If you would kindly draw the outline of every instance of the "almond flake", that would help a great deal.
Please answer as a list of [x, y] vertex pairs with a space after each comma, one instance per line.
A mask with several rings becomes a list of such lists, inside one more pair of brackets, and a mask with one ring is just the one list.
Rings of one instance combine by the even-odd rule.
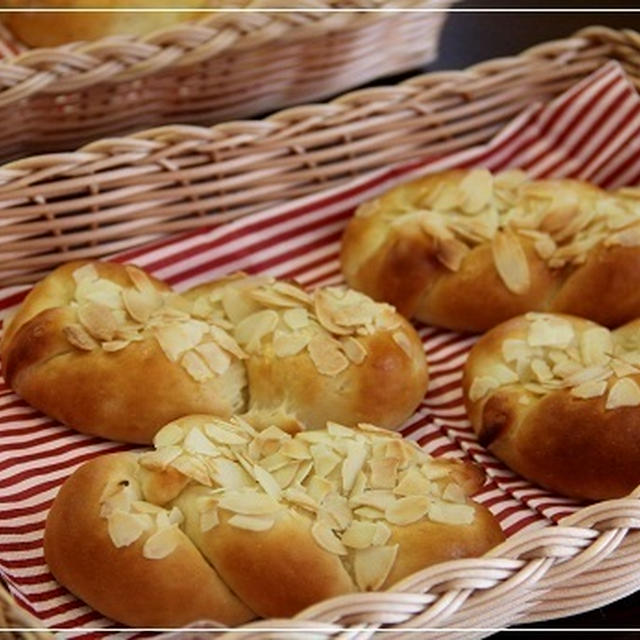
[[354, 564], [354, 571], [356, 582], [360, 590], [365, 591], [374, 591], [380, 589], [383, 585], [393, 566], [397, 555], [398, 545], [391, 546], [375, 546], [364, 549], [358, 550], [355, 555]]
[[211, 466], [211, 475], [213, 479], [218, 485], [227, 489], [239, 489], [244, 487], [253, 486], [255, 484], [253, 480], [240, 465], [233, 461], [219, 457], [213, 460]]
[[290, 502], [307, 510], [314, 512], [318, 510], [318, 503], [302, 489], [296, 486], [285, 489], [283, 494], [285, 499]]
[[118, 548], [128, 546], [137, 540], [142, 534], [144, 530], [144, 520], [137, 515], [129, 513], [120, 510], [116, 510], [107, 518], [108, 526], [108, 533], [115, 547]]
[[251, 531], [262, 532], [271, 529], [275, 523], [274, 518], [262, 516], [251, 516], [236, 514], [228, 519], [228, 524], [234, 527]]
[[316, 503], [321, 503], [328, 494], [336, 490], [336, 484], [330, 481], [317, 475], [313, 475], [309, 481], [306, 488], [309, 495]]
[[194, 480], [200, 484], [207, 486], [211, 486], [211, 483], [206, 465], [200, 459], [187, 455], [182, 455], [171, 462], [171, 466], [185, 476]]
[[291, 308], [296, 307], [300, 304], [298, 301], [280, 293], [271, 288], [265, 288], [263, 289], [255, 289], [250, 291], [251, 298], [270, 308]]
[[623, 378], [615, 382], [609, 391], [605, 406], [606, 410], [622, 407], [631, 407], [640, 405], [640, 388], [634, 380], [630, 378]]
[[476, 402], [500, 386], [500, 382], [495, 378], [488, 376], [476, 376], [473, 380], [469, 390], [469, 398], [472, 402]]
[[442, 265], [451, 271], [456, 272], [460, 269], [463, 261], [470, 251], [470, 248], [463, 242], [454, 238], [438, 238], [436, 241], [436, 258]]
[[545, 361], [539, 358], [534, 358], [531, 363], [531, 369], [535, 376], [539, 382], [544, 383], [552, 380], [554, 376], [551, 370]]
[[466, 494], [461, 486], [453, 482], [449, 482], [445, 488], [442, 494], [442, 498], [448, 502], [461, 503], [466, 503]]
[[316, 521], [311, 528], [311, 533], [317, 544], [328, 552], [338, 555], [345, 555], [348, 553], [347, 549], [328, 526], [320, 521]]
[[467, 173], [460, 183], [460, 188], [465, 194], [461, 207], [465, 213], [474, 214], [479, 212], [490, 203], [493, 193], [493, 175], [486, 169], [473, 169]]
[[394, 341], [404, 352], [409, 358], [413, 358], [414, 354], [414, 349], [412, 344], [407, 334], [402, 331], [396, 331], [391, 335]]
[[440, 501], [433, 501], [429, 504], [428, 511], [428, 516], [430, 520], [441, 523], [459, 525], [471, 524], [475, 517], [475, 508], [466, 504], [453, 504]]
[[391, 529], [383, 522], [376, 522], [375, 525], [376, 529], [373, 537], [372, 544], [375, 546], [383, 545], [388, 541], [391, 536]]
[[426, 514], [431, 503], [431, 499], [423, 495], [411, 495], [397, 500], [385, 509], [385, 519], [395, 525], [406, 525], [417, 521], [423, 518]]
[[373, 489], [351, 497], [348, 501], [352, 507], [363, 506], [372, 507], [384, 511], [391, 507], [395, 504], [396, 500], [391, 491]]
[[199, 454], [209, 456], [216, 456], [220, 455], [220, 452], [216, 446], [204, 435], [200, 429], [192, 427], [185, 438], [183, 445], [184, 449], [190, 453], [195, 454]]
[[76, 284], [83, 282], [94, 282], [99, 279], [99, 275], [94, 264], [92, 263], [87, 263], [75, 269], [72, 273], [72, 276]]
[[289, 458], [300, 460], [306, 460], [311, 459], [311, 455], [308, 444], [298, 438], [293, 438], [282, 443], [281, 454]]
[[64, 335], [69, 343], [76, 348], [86, 351], [91, 351], [98, 346], [96, 342], [80, 324], [74, 324], [65, 325], [62, 330]]
[[182, 357], [180, 363], [181, 365], [196, 382], [203, 382], [213, 378], [213, 373], [204, 360], [195, 350], [188, 350]]
[[259, 350], [262, 339], [274, 331], [279, 321], [279, 317], [278, 313], [270, 309], [266, 309], [252, 314], [239, 322], [236, 326], [235, 333], [235, 337], [239, 344], [245, 345], [249, 352], [255, 352]]
[[152, 313], [161, 306], [162, 300], [159, 294], [153, 290], [141, 292], [136, 289], [124, 289], [122, 292], [122, 299], [126, 310], [130, 317], [134, 320], [141, 323], [147, 322]]
[[344, 545], [355, 549], [364, 549], [373, 545], [373, 541], [377, 531], [376, 524], [370, 522], [354, 521], [344, 532], [341, 537], [341, 540]]
[[106, 341], [112, 340], [117, 329], [117, 324], [110, 308], [104, 305], [93, 302], [86, 302], [79, 306], [77, 312], [79, 321], [89, 333], [93, 337], [99, 340]]
[[574, 397], [582, 399], [586, 399], [600, 396], [604, 394], [607, 388], [607, 380], [591, 380], [574, 387], [570, 390], [570, 394]]
[[342, 326], [336, 322], [334, 318], [335, 308], [337, 302], [332, 294], [327, 289], [316, 289], [314, 293], [314, 310], [320, 324], [329, 332], [338, 335], [350, 335], [353, 330], [349, 327]]
[[403, 496], [416, 495], [426, 495], [430, 493], [432, 483], [415, 467], [409, 467], [398, 484], [393, 489], [394, 494]]
[[258, 483], [266, 493], [268, 495], [275, 500], [279, 500], [281, 493], [281, 489], [278, 483], [268, 471], [258, 465], [254, 465], [253, 470], [253, 474]]
[[384, 512], [369, 506], [364, 506], [358, 508], [354, 510], [354, 513], [357, 517], [372, 520], [379, 520], [384, 518]]
[[525, 360], [530, 358], [532, 353], [532, 349], [525, 340], [515, 339], [510, 338], [503, 341], [502, 346], [502, 355], [505, 362], [510, 363], [519, 360], [525, 359]]
[[393, 489], [396, 485], [398, 465], [398, 460], [394, 458], [384, 458], [368, 460], [371, 471], [371, 487], [374, 489]]
[[587, 365], [603, 365], [608, 363], [613, 352], [613, 342], [611, 333], [606, 327], [594, 327], [582, 332], [580, 336], [580, 351], [583, 362]]
[[230, 445], [245, 445], [248, 441], [248, 437], [245, 435], [211, 422], [204, 423], [204, 430], [208, 437], [212, 439], [215, 443]]
[[285, 489], [293, 482], [300, 467], [300, 463], [296, 461], [291, 463], [272, 472], [272, 475], [281, 488]]
[[531, 319], [528, 332], [527, 341], [530, 347], [542, 346], [563, 348], [568, 346], [575, 337], [574, 329], [569, 321], [555, 316], [540, 314], [527, 314]]
[[147, 274], [142, 269], [128, 264], [124, 266], [125, 270], [131, 281], [138, 291], [143, 292], [151, 290], [155, 290], [155, 286]]
[[309, 343], [311, 339], [310, 335], [306, 333], [295, 333], [276, 330], [272, 342], [275, 356], [282, 358], [292, 356], [301, 352]]
[[221, 300], [222, 305], [225, 313], [232, 323], [237, 324], [253, 313], [259, 311], [260, 307], [259, 303], [251, 299], [242, 291], [235, 286], [229, 284], [224, 290]]
[[299, 467], [294, 477], [293, 483], [301, 486], [313, 469], [313, 463], [311, 460], [307, 460], [300, 463]]
[[295, 331], [307, 327], [309, 324], [309, 316], [307, 310], [301, 307], [297, 307], [288, 309], [283, 312], [283, 319], [286, 325], [291, 329]]
[[246, 515], [264, 515], [271, 514], [279, 510], [280, 506], [276, 500], [267, 494], [252, 492], [229, 492], [223, 494], [219, 501], [219, 507], [238, 513]]
[[353, 440], [347, 442], [347, 456], [344, 460], [341, 471], [342, 483], [342, 488], [344, 493], [348, 493], [352, 488], [357, 475], [363, 467], [367, 454], [367, 448], [363, 443]]
[[163, 471], [175, 460], [182, 454], [182, 449], [177, 446], [163, 446], [162, 448], [152, 451], [142, 453], [138, 459], [140, 465], [145, 468], [152, 471]]
[[223, 349], [239, 359], [244, 359], [248, 358], [247, 353], [240, 347], [236, 341], [227, 331], [220, 327], [215, 325], [209, 325], [209, 332], [214, 341]]
[[585, 382], [593, 380], [606, 380], [613, 374], [610, 368], [603, 365], [598, 365], [580, 369], [579, 371], [565, 378], [565, 383], [570, 386], [577, 386], [582, 384]]
[[340, 349], [340, 343], [332, 339], [325, 335], [319, 333], [312, 338], [307, 347], [310, 357], [319, 373], [323, 375], [332, 376], [337, 375], [349, 366], [349, 362]]
[[613, 359], [608, 363], [614, 373], [617, 377], [621, 378], [632, 375], [640, 374], [640, 369], [634, 366], [623, 360], [619, 359]]
[[201, 512], [199, 521], [200, 527], [200, 531], [204, 533], [215, 528], [220, 523], [218, 510], [214, 508]]
[[312, 297], [299, 285], [284, 281], [275, 281], [272, 286], [274, 290], [299, 301], [309, 306], [312, 302]]
[[315, 473], [321, 477], [325, 477], [331, 473], [341, 460], [341, 458], [333, 452], [330, 448], [323, 444], [319, 443], [310, 447], [310, 452], [313, 459]]
[[107, 341], [101, 344], [102, 349], [107, 352], [116, 352], [121, 350], [127, 347], [131, 342], [130, 340], [113, 340]]
[[605, 240], [604, 245], [608, 247], [618, 245], [625, 247], [633, 247], [640, 246], [640, 225], [637, 224], [611, 235]]
[[228, 369], [231, 363], [231, 359], [229, 355], [219, 347], [217, 343], [213, 342], [208, 342], [206, 343], [202, 343], [195, 347], [195, 350], [204, 361], [210, 370], [217, 375], [223, 375]]
[[367, 356], [367, 351], [361, 341], [351, 336], [349, 336], [340, 340], [340, 342], [343, 350], [349, 360], [356, 365], [362, 364]]
[[510, 231], [498, 231], [494, 236], [491, 242], [492, 253], [495, 267], [502, 281], [508, 290], [517, 295], [522, 295], [529, 291], [530, 285], [530, 277], [528, 260], [517, 235]]
[[184, 439], [184, 430], [178, 423], [173, 422], [166, 425], [156, 433], [153, 439], [153, 443], [156, 448], [164, 447], [178, 444]]

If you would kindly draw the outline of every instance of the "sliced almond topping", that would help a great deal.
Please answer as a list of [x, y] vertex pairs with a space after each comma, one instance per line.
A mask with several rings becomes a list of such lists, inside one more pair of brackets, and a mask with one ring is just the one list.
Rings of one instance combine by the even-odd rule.
[[282, 308], [291, 308], [296, 307], [300, 304], [298, 301], [280, 293], [271, 287], [254, 289], [249, 292], [249, 295], [255, 300], [266, 306], [277, 309]]
[[194, 480], [200, 484], [207, 486], [212, 486], [207, 467], [201, 460], [193, 456], [187, 455], [182, 455], [171, 462], [171, 466], [184, 475]]
[[414, 358], [414, 349], [412, 344], [409, 338], [405, 332], [401, 331], [396, 331], [391, 335], [394, 341], [404, 352], [409, 358]]
[[528, 332], [527, 341], [530, 347], [542, 346], [563, 348], [568, 346], [575, 337], [575, 333], [571, 323], [563, 318], [542, 314], [527, 314], [531, 319]]
[[604, 242], [605, 246], [612, 246], [619, 245], [625, 247], [631, 247], [640, 246], [640, 225], [635, 225], [611, 235]]
[[281, 281], [275, 281], [272, 286], [274, 290], [299, 301], [306, 305], [310, 305], [312, 302], [312, 298], [301, 286], [293, 284], [289, 282]]
[[228, 369], [231, 363], [231, 359], [227, 352], [223, 351], [215, 342], [205, 342], [195, 347], [195, 350], [204, 361], [210, 370], [217, 375], [223, 375]]
[[367, 455], [367, 448], [365, 444], [355, 440], [347, 441], [347, 456], [344, 460], [341, 471], [342, 483], [343, 492], [347, 493], [350, 492], [354, 484], [356, 477], [362, 468]]
[[290, 487], [284, 490], [283, 494], [285, 499], [290, 502], [305, 509], [315, 512], [318, 508], [318, 503], [306, 492], [302, 488], [294, 486], [295, 487]]
[[442, 265], [451, 271], [456, 272], [460, 269], [463, 261], [470, 251], [469, 246], [463, 242], [455, 238], [436, 239], [436, 258]]
[[291, 329], [295, 331], [306, 328], [309, 324], [309, 316], [307, 310], [301, 307], [297, 307], [285, 310], [283, 313], [283, 319], [286, 325]]
[[298, 485], [302, 485], [313, 469], [313, 463], [311, 460], [307, 460], [300, 463], [298, 470], [294, 478], [293, 483]]
[[138, 515], [115, 509], [107, 519], [109, 535], [115, 547], [119, 548], [130, 545], [140, 537], [144, 530], [144, 522]]
[[625, 361], [620, 359], [613, 359], [608, 363], [614, 373], [617, 377], [621, 378], [632, 375], [640, 374], [640, 369]]
[[149, 451], [141, 454], [138, 460], [141, 466], [152, 471], [161, 471], [165, 469], [182, 454], [182, 449], [178, 446], [163, 446], [163, 447], [153, 451]]
[[535, 376], [539, 382], [544, 383], [549, 381], [553, 379], [554, 375], [547, 363], [543, 360], [539, 358], [534, 358], [531, 363], [531, 369]]
[[431, 489], [431, 481], [424, 477], [424, 475], [415, 467], [409, 467], [398, 484], [393, 489], [394, 494], [403, 496], [416, 495], [426, 495], [430, 493]]
[[411, 495], [397, 500], [385, 510], [385, 516], [386, 520], [394, 524], [401, 525], [406, 525], [419, 520], [425, 516], [432, 501], [427, 496], [421, 495]]
[[300, 460], [307, 460], [312, 458], [308, 444], [298, 438], [292, 438], [292, 439], [284, 441], [281, 448], [281, 454], [289, 458]]
[[369, 459], [369, 464], [371, 471], [371, 487], [374, 489], [392, 489], [396, 486], [398, 466], [398, 460], [394, 458]]
[[530, 288], [530, 277], [528, 261], [519, 239], [512, 231], [497, 231], [491, 242], [492, 255], [497, 272], [508, 290], [518, 295], [524, 295]]
[[201, 512], [199, 521], [200, 527], [200, 531], [204, 533], [214, 528], [218, 525], [220, 521], [219, 516], [217, 509], [213, 508], [208, 510]]
[[611, 376], [612, 372], [610, 368], [603, 365], [594, 366], [583, 368], [571, 375], [565, 378], [565, 383], [570, 386], [577, 386], [582, 384], [585, 382], [595, 380], [605, 380]]
[[281, 488], [284, 489], [288, 487], [294, 480], [300, 468], [301, 462], [295, 461], [272, 472], [272, 475]]
[[236, 341], [226, 330], [219, 326], [213, 325], [209, 325], [209, 332], [214, 341], [223, 349], [239, 359], [244, 359], [248, 358], [247, 353], [240, 347]]
[[391, 491], [373, 489], [375, 490], [369, 490], [357, 495], [352, 496], [349, 500], [349, 502], [352, 507], [361, 506], [367, 506], [384, 511], [394, 505], [397, 500]]
[[75, 269], [72, 273], [72, 276], [77, 285], [83, 281], [94, 282], [99, 279], [99, 275], [94, 264], [92, 263], [87, 263]]
[[259, 484], [266, 493], [268, 495], [275, 500], [279, 500], [281, 493], [281, 489], [279, 485], [272, 475], [266, 470], [258, 465], [254, 465], [253, 470], [254, 476]]
[[249, 516], [236, 514], [228, 519], [228, 524], [234, 527], [251, 531], [257, 531], [259, 532], [271, 529], [275, 523], [274, 518], [266, 516]]
[[326, 289], [316, 289], [314, 293], [314, 310], [319, 322], [327, 331], [336, 335], [350, 335], [352, 332], [352, 328], [348, 326], [343, 326], [337, 323], [334, 318], [336, 303], [334, 296]]
[[580, 351], [583, 362], [587, 365], [600, 365], [607, 364], [613, 351], [613, 342], [611, 333], [606, 327], [595, 327], [585, 330], [580, 336]]
[[486, 169], [473, 169], [467, 173], [460, 183], [460, 189], [464, 192], [465, 196], [461, 206], [466, 213], [473, 214], [480, 212], [486, 206], [490, 203], [493, 192], [493, 177], [490, 171]]
[[449, 482], [445, 488], [442, 494], [443, 499], [450, 502], [459, 503], [466, 503], [466, 494], [463, 489], [460, 485], [453, 482]]
[[132, 319], [138, 322], [143, 323], [147, 322], [152, 313], [161, 306], [162, 300], [159, 294], [152, 289], [148, 291], [142, 292], [135, 289], [123, 289], [122, 293], [122, 297], [125, 309]]
[[502, 355], [505, 362], [509, 363], [524, 359], [529, 359], [532, 353], [532, 349], [525, 340], [515, 339], [510, 338], [503, 341], [502, 346]]
[[155, 290], [155, 286], [147, 274], [141, 269], [132, 265], [127, 264], [124, 268], [132, 283], [138, 291], [143, 292], [151, 290]]
[[292, 356], [300, 353], [309, 343], [312, 337], [307, 333], [298, 333], [276, 330], [273, 339], [273, 344], [274, 354], [278, 357], [282, 358]]
[[428, 516], [431, 521], [449, 524], [462, 525], [472, 523], [475, 517], [475, 508], [466, 504], [454, 504], [437, 500], [430, 503], [428, 509]]
[[605, 409], [609, 410], [621, 407], [631, 407], [640, 405], [640, 388], [634, 380], [630, 378], [623, 378], [615, 382], [609, 391], [605, 405]]
[[248, 436], [237, 432], [218, 424], [211, 422], [209, 422], [204, 425], [204, 430], [208, 437], [212, 439], [215, 443], [230, 445], [242, 445], [246, 444], [248, 440]]
[[384, 512], [378, 509], [371, 507], [367, 506], [363, 506], [354, 510], [354, 513], [357, 517], [372, 520], [379, 520], [384, 519]]
[[333, 493], [326, 496], [322, 504], [324, 508], [332, 517], [337, 527], [341, 530], [347, 528], [353, 519], [351, 509], [347, 498], [337, 493]]
[[358, 365], [363, 363], [367, 356], [367, 351], [361, 341], [351, 336], [341, 339], [341, 346], [348, 359], [354, 364]]
[[188, 350], [182, 357], [180, 363], [190, 376], [197, 382], [203, 382], [213, 378], [213, 373], [204, 360], [195, 350]]
[[353, 521], [349, 527], [344, 532], [341, 537], [341, 540], [344, 545], [355, 549], [364, 549], [373, 545], [377, 530], [376, 524], [371, 522]]
[[277, 312], [270, 309], [266, 309], [252, 314], [243, 319], [236, 326], [235, 333], [235, 337], [239, 344], [245, 345], [248, 351], [253, 352], [257, 351], [260, 347], [261, 340], [275, 330], [279, 320], [279, 316]]
[[398, 545], [390, 546], [373, 546], [366, 549], [361, 549], [356, 552], [354, 562], [354, 571], [356, 582], [360, 590], [365, 591], [372, 591], [380, 589], [383, 585], [393, 566], [397, 555]]
[[347, 555], [347, 549], [329, 527], [324, 522], [316, 521], [311, 528], [311, 533], [317, 544], [328, 552], [338, 555]]
[[193, 454], [200, 454], [214, 457], [220, 455], [219, 449], [204, 435], [200, 429], [193, 427], [189, 431], [184, 441], [183, 446], [186, 451]]
[[585, 399], [596, 397], [598, 397], [604, 394], [607, 388], [607, 384], [606, 380], [591, 380], [574, 387], [570, 390], [570, 394], [576, 398]]
[[469, 390], [469, 399], [473, 402], [479, 400], [495, 389], [499, 388], [500, 382], [495, 378], [488, 376], [476, 376], [473, 380]]
[[95, 341], [80, 324], [71, 324], [65, 326], [62, 331], [69, 343], [76, 348], [86, 351], [91, 351], [99, 346]]
[[99, 340], [106, 341], [112, 340], [118, 327], [117, 323], [109, 307], [93, 302], [87, 302], [79, 305], [77, 312], [79, 321], [90, 334], [95, 338]]
[[336, 484], [326, 479], [316, 475], [313, 475], [309, 480], [306, 488], [309, 495], [316, 503], [321, 503], [328, 494], [336, 490]]
[[211, 465], [212, 471], [212, 477], [215, 482], [222, 487], [229, 489], [238, 489], [250, 486], [254, 486], [254, 481], [246, 471], [236, 462], [219, 457], [213, 460]]
[[116, 352], [121, 350], [127, 347], [132, 341], [126, 340], [112, 340], [110, 341], [106, 341], [101, 344], [103, 350], [107, 352]]
[[238, 513], [246, 515], [262, 515], [271, 514], [277, 511], [281, 508], [278, 502], [269, 495], [255, 492], [232, 492], [230, 491], [222, 495], [219, 501], [219, 507]]
[[143, 547], [143, 556], [148, 559], [161, 559], [168, 556], [174, 551], [178, 544], [180, 539], [180, 531], [176, 525], [164, 528], [157, 531], [147, 539]]
[[332, 339], [325, 335], [318, 333], [310, 341], [307, 347], [312, 361], [320, 374], [329, 376], [333, 376], [337, 375], [349, 366], [349, 362], [340, 349], [340, 343]]
[[315, 445], [311, 445], [310, 450], [314, 465], [315, 473], [321, 477], [325, 477], [331, 473], [341, 460], [342, 459], [328, 447], [321, 443]]

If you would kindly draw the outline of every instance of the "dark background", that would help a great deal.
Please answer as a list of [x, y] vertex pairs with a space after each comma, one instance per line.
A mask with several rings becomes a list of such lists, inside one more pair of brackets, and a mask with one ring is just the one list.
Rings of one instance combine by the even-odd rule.
[[[426, 67], [375, 84], [389, 84], [426, 71], [463, 69], [488, 58], [514, 55], [535, 44], [566, 37], [587, 26], [602, 25], [620, 29], [631, 29], [640, 32], [640, 2], [617, 2], [608, 4], [592, 2], [482, 2], [463, 0], [454, 4], [455, 9], [492, 8], [492, 12], [455, 12], [448, 15], [442, 34], [438, 59]], [[530, 625], [499, 633], [493, 637], [502, 640], [511, 640], [521, 636], [530, 640], [560, 636], [565, 640], [590, 638], [624, 640], [640, 639], [640, 592], [607, 606], [577, 616]], [[579, 12], [544, 11], [545, 8], [562, 8], [583, 9]], [[536, 8], [531, 13], [509, 11], [507, 7]], [[613, 12], [614, 8], [626, 9], [636, 8], [639, 12]]]

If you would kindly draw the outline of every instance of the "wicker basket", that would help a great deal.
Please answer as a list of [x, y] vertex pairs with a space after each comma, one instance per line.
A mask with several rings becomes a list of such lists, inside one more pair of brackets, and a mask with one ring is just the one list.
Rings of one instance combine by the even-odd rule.
[[[245, 117], [333, 95], [377, 77], [412, 69], [434, 60], [445, 12], [398, 13], [316, 12], [336, 4], [331, 0], [300, 0], [294, 5], [302, 10], [289, 13], [252, 12], [238, 13], [211, 13], [202, 20], [157, 31], [143, 38], [114, 37], [57, 48], [28, 50], [0, 61], [0, 160], [21, 155], [71, 149], [100, 136], [127, 133], [135, 129], [174, 122], [211, 124], [225, 119]], [[451, 0], [393, 0], [386, 5], [406, 9], [414, 7], [446, 7]], [[353, 0], [346, 5], [360, 10], [380, 5], [378, 0]], [[266, 8], [283, 5], [275, 0], [262, 0], [251, 5]]]
[[[463, 71], [422, 75], [395, 87], [375, 88], [349, 94], [331, 103], [296, 107], [261, 121], [227, 123], [208, 128], [168, 126], [125, 138], [101, 140], [73, 153], [33, 157], [0, 168], [0, 200], [3, 241], [0, 247], [0, 277], [3, 283], [31, 281], [55, 265], [70, 258], [97, 257], [171, 233], [214, 224], [338, 184], [364, 171], [422, 156], [438, 154], [485, 142], [514, 115], [535, 101], [549, 99], [612, 59], [619, 61], [638, 89], [640, 85], [640, 34], [592, 26], [569, 39], [543, 44], [514, 57], [490, 61]], [[553, 526], [516, 534], [482, 558], [451, 561], [424, 570], [386, 592], [350, 595], [322, 602], [294, 620], [256, 622], [229, 636], [234, 639], [300, 637], [313, 628], [315, 638], [342, 637], [342, 628], [350, 627], [349, 638], [369, 639], [381, 625], [394, 628], [393, 637], [414, 637], [410, 629], [439, 628], [434, 638], [483, 637], [493, 628], [521, 622], [552, 619], [599, 607], [640, 588], [640, 488], [628, 498], [601, 502], [580, 510]], [[298, 632], [291, 636], [259, 629], [276, 626]]]

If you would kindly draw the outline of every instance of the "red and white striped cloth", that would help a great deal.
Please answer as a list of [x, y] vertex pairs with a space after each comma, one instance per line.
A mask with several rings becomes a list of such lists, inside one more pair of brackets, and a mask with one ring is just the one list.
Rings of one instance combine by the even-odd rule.
[[[443, 157], [368, 174], [339, 188], [247, 217], [217, 228], [174, 238], [118, 256], [117, 260], [134, 262], [182, 289], [238, 269], [294, 278], [311, 287], [341, 281], [338, 258], [340, 235], [356, 205], [401, 182], [435, 170], [457, 166], [484, 166], [494, 170], [522, 166], [535, 176], [575, 176], [607, 187], [634, 184], [640, 177], [640, 99], [617, 64], [611, 62], [549, 104], [530, 107], [487, 144]], [[60, 485], [82, 462], [102, 453], [127, 449], [126, 446], [75, 433], [31, 409], [2, 383], [0, 396], [0, 573], [17, 600], [49, 627], [107, 627], [112, 623], [89, 609], [52, 580], [43, 558], [42, 541], [45, 516]], [[430, 362], [431, 384], [423, 403], [401, 431], [435, 455], [467, 456], [484, 466], [490, 479], [478, 499], [493, 510], [508, 535], [527, 529], [546, 526], [578, 507], [573, 501], [548, 493], [514, 475], [478, 445], [467, 422], [461, 399], [461, 369], [473, 339], [438, 328], [418, 326]], [[22, 299], [27, 289], [15, 286], [0, 292], [0, 318]]]

